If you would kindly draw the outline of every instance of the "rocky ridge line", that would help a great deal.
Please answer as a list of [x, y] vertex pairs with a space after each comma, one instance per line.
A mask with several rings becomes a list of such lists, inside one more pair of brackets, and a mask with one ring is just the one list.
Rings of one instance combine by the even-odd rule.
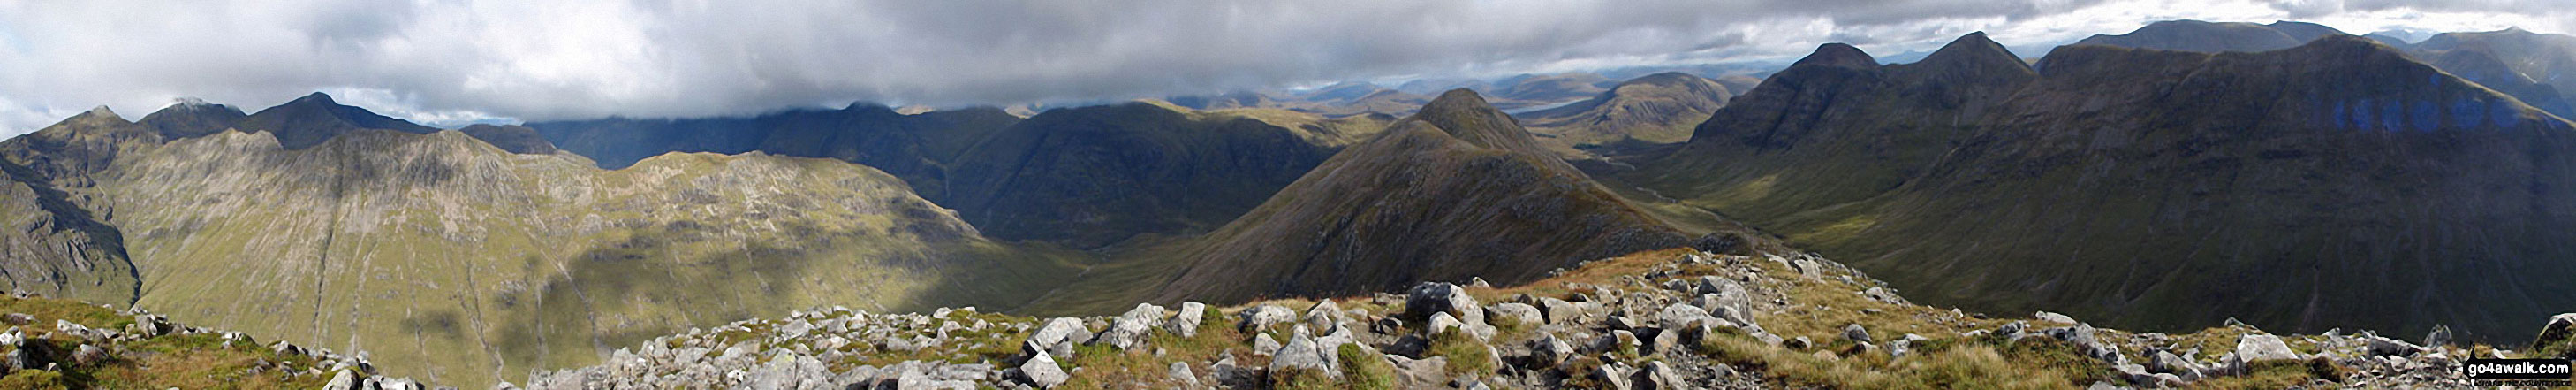
[[[1927, 368], [1999, 353], [2010, 357], [1972, 370], [2028, 370], [2049, 380], [2000, 387], [2161, 388], [2165, 387], [2470, 388], [2454, 365], [2467, 357], [2534, 356], [2485, 346], [2458, 346], [2439, 330], [2418, 344], [2363, 332], [2330, 331], [2319, 335], [2274, 335], [2236, 322], [2189, 334], [2134, 333], [2092, 326], [2065, 315], [2039, 311], [2030, 318], [2008, 319], [1915, 305], [1854, 269], [1808, 254], [1733, 256], [1678, 249], [1593, 261], [1530, 285], [1499, 288], [1483, 284], [1423, 283], [1398, 294], [1339, 299], [1270, 301], [1219, 309], [1188, 301], [1173, 309], [1146, 303], [1117, 316], [1040, 319], [945, 308], [928, 314], [873, 314], [838, 308], [800, 311], [784, 320], [752, 320], [658, 339], [633, 351], [621, 349], [604, 365], [533, 374], [529, 389], [665, 388], [894, 389], [1007, 388], [1513, 388], [1722, 389], [1788, 387], [1862, 388], [1889, 385]], [[2576, 313], [2554, 317], [2533, 348], [2544, 354], [2565, 354], [2576, 341]], [[1861, 371], [1863, 380], [1817, 376], [1818, 367]], [[2081, 369], [2058, 371], [2026, 367], [2045, 361]], [[1974, 371], [2003, 378], [2022, 371]]]

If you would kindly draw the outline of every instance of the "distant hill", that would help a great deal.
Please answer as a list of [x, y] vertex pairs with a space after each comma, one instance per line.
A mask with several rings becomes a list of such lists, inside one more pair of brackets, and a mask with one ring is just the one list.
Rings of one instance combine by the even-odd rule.
[[[2412, 44], [2393, 36], [2378, 34], [2369, 38], [2407, 51], [2412, 56], [2445, 71], [2517, 98], [2525, 103], [2564, 118], [2576, 116], [2576, 103], [2569, 96], [2576, 88], [2576, 61], [2576, 36], [2531, 33], [2517, 28], [2491, 32], [2446, 33]], [[2246, 23], [2218, 23], [2184, 20], [2154, 23], [2128, 35], [2098, 35], [2077, 43], [2139, 48], [2209, 52], [2237, 51], [2250, 52], [2287, 49], [2323, 36], [2344, 36], [2343, 32], [2311, 23], [2282, 21], [2266, 25]]]
[[1477, 275], [1500, 284], [1534, 280], [1553, 269], [1582, 261], [1645, 249], [1684, 246], [1690, 241], [1557, 159], [1511, 119], [1469, 90], [1452, 90], [1369, 141], [1341, 151], [1241, 217], [1211, 233], [1164, 247], [1185, 267], [1161, 285], [1156, 300], [1207, 299], [1230, 301], [1262, 296], [1348, 294], [1390, 290], [1424, 280], [1461, 280]]
[[643, 159], [673, 152], [705, 152], [736, 154], [758, 151], [785, 156], [829, 158], [871, 166], [902, 178], [927, 197], [943, 191], [947, 167], [959, 152], [1022, 119], [996, 108], [982, 107], [906, 115], [880, 104], [856, 103], [840, 110], [794, 110], [758, 116], [684, 119], [608, 119], [527, 123], [559, 148], [596, 160], [601, 168], [622, 169]]
[[1530, 131], [1543, 136], [1538, 140], [1557, 153], [1573, 156], [1583, 155], [1579, 149], [1629, 141], [1665, 144], [1687, 141], [1692, 129], [1725, 103], [1731, 92], [1714, 81], [1682, 73], [1659, 73], [1627, 81], [1592, 98], [1563, 106], [1515, 115], [1526, 121]]
[[2576, 305], [2576, 264], [2564, 244], [2576, 236], [2576, 157], [2576, 131], [2566, 122], [2362, 37], [2332, 36], [2292, 49], [2217, 54], [2073, 44], [2050, 53], [2032, 70], [1980, 35], [1970, 35], [1917, 64], [1881, 66], [1849, 46], [1829, 45], [1731, 102], [1697, 130], [1689, 144], [1629, 178], [1859, 266], [1924, 300], [2009, 312], [2048, 307], [2122, 326], [2183, 330], [2231, 317], [2269, 328], [2318, 329], [2337, 327], [2416, 333], [2443, 322], [2476, 336], [2517, 337], [2528, 318]]
[[2534, 33], [2517, 28], [2490, 32], [2459, 32], [2438, 34], [2410, 47], [2417, 57], [2422, 58], [2447, 71], [2510, 95], [2564, 118], [2576, 118], [2576, 85], [2576, 36]]
[[2156, 22], [2127, 34], [2117, 35], [2094, 35], [2076, 43], [2153, 49], [2207, 52], [2260, 52], [2295, 47], [2320, 37], [2347, 34], [2329, 27], [2306, 22], [2279, 21], [2268, 24], [2259, 24], [2239, 22], [2209, 22], [2193, 20], [2173, 20]]

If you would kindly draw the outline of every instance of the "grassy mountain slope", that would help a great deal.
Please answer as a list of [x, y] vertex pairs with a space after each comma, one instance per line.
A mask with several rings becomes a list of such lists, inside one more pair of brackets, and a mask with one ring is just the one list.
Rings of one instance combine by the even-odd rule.
[[[2576, 160], [2563, 153], [2576, 139], [2566, 122], [2361, 37], [2338, 36], [2275, 52], [2210, 54], [2079, 45], [2060, 48], [2040, 62], [2035, 80], [2010, 83], [1932, 83], [1932, 89], [1991, 88], [1952, 102], [1907, 97], [1900, 89], [1808, 88], [1902, 68], [1791, 68], [1718, 112], [1686, 148], [1640, 175], [1673, 195], [1787, 236], [1795, 243], [1843, 258], [1928, 301], [2006, 311], [2051, 307], [2125, 326], [2175, 330], [2233, 316], [2265, 327], [2310, 330], [2338, 327], [2420, 332], [2438, 322], [2464, 328], [2471, 337], [2517, 334], [2523, 319], [2569, 305], [2576, 269], [2562, 245], [2576, 220], [2566, 188], [2576, 183]], [[1873, 162], [1798, 151], [1850, 150], [1841, 156], [1894, 156]], [[2025, 75], [2026, 69], [1992, 65], [1984, 71]]]
[[958, 210], [961, 216], [996, 238], [1051, 241], [1083, 248], [1106, 246], [1142, 233], [1185, 234], [1204, 232], [1236, 218], [1332, 155], [1345, 144], [1377, 132], [1390, 117], [1371, 115], [1331, 118], [1273, 109], [1195, 110], [1160, 103], [1133, 102], [1124, 104], [1051, 110], [1003, 130], [959, 155], [947, 195], [931, 198]]
[[1563, 106], [1515, 115], [1527, 123], [1529, 130], [1541, 136], [1540, 141], [1560, 154], [1581, 155], [1580, 148], [1633, 140], [1650, 143], [1675, 143], [1687, 141], [1693, 128], [1721, 106], [1732, 93], [1725, 87], [1711, 80], [1687, 74], [1670, 72], [1650, 75], [1627, 81], [1590, 99]]
[[[1013, 306], [1068, 279], [1081, 254], [991, 242], [950, 212], [912, 194], [903, 181], [875, 169], [837, 161], [767, 155], [670, 154], [641, 161], [625, 170], [602, 170], [572, 154], [514, 154], [455, 130], [424, 134], [353, 128], [306, 148], [287, 149], [268, 133], [225, 132], [164, 142], [154, 131], [120, 121], [77, 119], [6, 144], [10, 165], [49, 185], [79, 184], [36, 203], [75, 205], [122, 234], [122, 246], [96, 245], [99, 253], [131, 254], [141, 290], [125, 286], [126, 300], [192, 322], [278, 335], [300, 344], [367, 352], [398, 375], [466, 385], [519, 377], [531, 370], [593, 363], [610, 347], [685, 329], [827, 303], [894, 311], [943, 305]], [[21, 288], [78, 279], [45, 278], [2, 267]], [[10, 237], [8, 243], [82, 244], [57, 232], [49, 242]], [[62, 264], [109, 263], [89, 251]], [[44, 216], [34, 211], [0, 203], [9, 216]], [[286, 118], [285, 122], [314, 123], [316, 118]]]
[[1367, 142], [1342, 151], [1251, 211], [1214, 232], [1155, 249], [1186, 264], [1163, 284], [1155, 300], [1204, 299], [1231, 301], [1271, 295], [1344, 294], [1386, 290], [1423, 280], [1459, 280], [1475, 275], [1501, 282], [1534, 280], [1549, 270], [1578, 261], [1637, 250], [1684, 245], [1688, 240], [1549, 154], [1511, 119], [1468, 90], [1454, 90]]

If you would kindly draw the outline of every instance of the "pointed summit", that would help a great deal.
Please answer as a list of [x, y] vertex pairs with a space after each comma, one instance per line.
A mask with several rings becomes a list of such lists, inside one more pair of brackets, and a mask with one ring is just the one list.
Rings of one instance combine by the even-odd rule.
[[1814, 52], [1793, 64], [1792, 67], [1803, 66], [1823, 66], [1859, 69], [1876, 68], [1880, 64], [1871, 56], [1858, 48], [1842, 43], [1828, 43], [1819, 46]]
[[75, 117], [75, 118], [96, 117], [109, 117], [123, 119], [105, 105], [99, 105]]
[[310, 104], [314, 103], [323, 104], [337, 104], [331, 96], [323, 92], [317, 91], [310, 94], [300, 97], [289, 102], [288, 104], [305, 103]]
[[1408, 119], [1426, 122], [1457, 138], [1480, 147], [1539, 153], [1545, 153], [1535, 140], [1514, 118], [1490, 105], [1482, 96], [1469, 89], [1460, 88], [1447, 91], [1424, 106]]
[[2027, 71], [2029, 66], [2004, 46], [1988, 38], [1986, 34], [1981, 31], [1968, 34], [1956, 39], [1928, 56], [1918, 63], [1941, 67], [1967, 66], [1986, 67], [2006, 67], [2019, 68]]

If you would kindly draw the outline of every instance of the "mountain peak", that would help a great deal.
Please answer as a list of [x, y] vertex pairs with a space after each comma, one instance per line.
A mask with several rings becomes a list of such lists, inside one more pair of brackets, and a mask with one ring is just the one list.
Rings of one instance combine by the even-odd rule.
[[95, 116], [115, 117], [122, 118], [105, 105], [99, 105], [81, 114], [82, 117]]
[[1512, 117], [1491, 105], [1479, 94], [1469, 89], [1459, 88], [1445, 92], [1418, 110], [1408, 121], [1418, 120], [1438, 128], [1451, 136], [1479, 147], [1542, 154], [1547, 153], [1537, 143], [1534, 137]]
[[336, 101], [329, 95], [323, 92], [317, 91], [310, 94], [300, 97], [289, 102], [288, 104], [303, 103], [309, 103], [330, 104], [337, 105]]
[[1792, 67], [1811, 65], [1860, 69], [1874, 68], [1880, 65], [1873, 57], [1856, 47], [1842, 43], [1828, 43], [1819, 46], [1814, 52], [1793, 64]]
[[1960, 66], [1996, 66], [2029, 69], [2028, 65], [2004, 46], [1988, 38], [1986, 34], [1980, 31], [1964, 35], [1937, 50], [1918, 63], [1923, 64], [1934, 64], [1941, 67]]

